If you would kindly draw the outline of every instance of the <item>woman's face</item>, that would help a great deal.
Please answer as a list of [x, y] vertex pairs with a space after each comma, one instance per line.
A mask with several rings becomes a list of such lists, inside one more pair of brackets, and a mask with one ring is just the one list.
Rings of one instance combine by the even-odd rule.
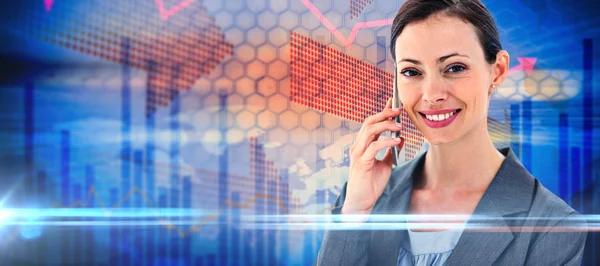
[[494, 72], [495, 66], [487, 63], [484, 57], [484, 53], [474, 29], [472, 25], [458, 18], [439, 15], [433, 15], [424, 21], [408, 24], [396, 40], [397, 84], [401, 101], [411, 120], [431, 144], [438, 144], [449, 143], [464, 136], [478, 127], [485, 127], [490, 96], [493, 90], [492, 83], [499, 84]]

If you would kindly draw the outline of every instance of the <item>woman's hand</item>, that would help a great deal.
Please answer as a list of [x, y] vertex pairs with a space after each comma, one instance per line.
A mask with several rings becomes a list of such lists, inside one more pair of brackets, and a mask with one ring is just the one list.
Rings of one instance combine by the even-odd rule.
[[[401, 151], [404, 143], [404, 138], [395, 139], [388, 137], [380, 137], [381, 133], [385, 131], [400, 131], [401, 127], [394, 122], [391, 118], [400, 115], [401, 110], [391, 110], [391, 97], [382, 112], [376, 114], [366, 118], [360, 130], [354, 143], [350, 148], [350, 165], [349, 176], [347, 184], [345, 201], [341, 211], [342, 214], [370, 214], [376, 202], [381, 195], [389, 180], [391, 175], [393, 161], [391, 147], [397, 145]], [[387, 147], [387, 150], [383, 159], [378, 161], [375, 157], [378, 151]]]

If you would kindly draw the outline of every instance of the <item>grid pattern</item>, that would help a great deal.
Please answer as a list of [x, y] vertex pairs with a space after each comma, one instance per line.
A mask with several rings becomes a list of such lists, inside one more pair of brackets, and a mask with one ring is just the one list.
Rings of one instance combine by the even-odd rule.
[[373, 2], [373, 0], [352, 0], [350, 1], [351, 7], [350, 11], [351, 19], [358, 17], [364, 9], [367, 6]]
[[[292, 31], [290, 48], [291, 60], [290, 64], [291, 84], [291, 91], [290, 100], [315, 109], [361, 123], [368, 117], [382, 110], [385, 106], [386, 99], [392, 97], [391, 89], [393, 82], [393, 76], [386, 72], [367, 63], [358, 60]], [[401, 119], [403, 126], [401, 135], [405, 140], [405, 160], [407, 161], [413, 158], [422, 146], [424, 138], [411, 121], [404, 110]]]
[[[233, 45], [225, 41], [221, 29], [215, 22], [215, 18], [209, 15], [201, 1], [187, 2], [185, 9], [175, 10], [179, 5], [166, 10], [161, 1], [158, 6], [160, 12], [156, 12], [157, 4], [150, 1], [139, 2], [135, 1], [122, 1], [117, 4], [108, 1], [100, 2], [94, 6], [95, 10], [79, 9], [65, 2], [61, 5], [55, 4], [51, 13], [38, 14], [40, 20], [51, 20], [47, 25], [33, 25], [35, 30], [43, 29], [36, 36], [48, 41], [73, 50], [148, 71], [149, 76], [148, 85], [152, 88], [147, 95], [146, 113], [149, 115], [160, 107], [166, 107], [177, 93], [188, 90], [199, 78], [207, 76], [217, 66], [233, 53]], [[144, 14], [155, 14], [155, 17], [144, 17]], [[122, 50], [127, 48], [127, 54]]]

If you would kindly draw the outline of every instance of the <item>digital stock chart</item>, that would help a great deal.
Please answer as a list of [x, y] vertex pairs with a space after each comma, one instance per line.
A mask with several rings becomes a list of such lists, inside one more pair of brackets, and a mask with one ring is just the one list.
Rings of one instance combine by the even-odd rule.
[[[365, 118], [382, 110], [392, 94], [394, 63], [389, 50], [390, 26], [403, 1], [379, 0], [88, 0], [26, 0], [3, 3], [1, 29], [2, 40], [0, 179], [0, 265], [313, 265], [322, 240], [323, 230], [304, 225], [298, 229], [257, 226], [252, 217], [273, 217], [287, 220], [304, 215], [328, 216], [349, 172], [349, 150]], [[600, 5], [595, 1], [581, 1], [483, 0], [497, 22], [503, 48], [511, 55], [508, 79], [492, 94], [487, 121], [490, 135], [496, 147], [511, 147], [525, 167], [549, 189], [583, 214], [597, 214], [600, 210], [599, 114], [600, 84], [598, 66], [600, 51]], [[428, 148], [428, 142], [404, 113], [402, 137], [406, 140], [401, 162], [407, 162]], [[588, 234], [584, 265], [597, 265], [598, 243], [595, 233]]]

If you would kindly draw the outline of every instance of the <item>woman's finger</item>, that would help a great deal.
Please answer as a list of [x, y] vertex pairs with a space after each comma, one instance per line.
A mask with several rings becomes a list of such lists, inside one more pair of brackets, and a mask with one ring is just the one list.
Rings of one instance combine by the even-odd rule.
[[365, 128], [362, 133], [358, 135], [354, 145], [353, 152], [354, 154], [358, 154], [360, 158], [362, 153], [364, 153], [367, 148], [372, 142], [377, 141], [380, 137], [381, 133], [385, 131], [397, 131], [401, 130], [401, 126], [393, 121], [388, 119], [387, 121], [383, 121], [373, 125], [368, 125], [364, 126]]
[[362, 160], [366, 161], [376, 157], [376, 155], [381, 149], [398, 145], [402, 142], [402, 138], [397, 138], [383, 137], [378, 140], [373, 142], [372, 142], [366, 150], [361, 158]]

